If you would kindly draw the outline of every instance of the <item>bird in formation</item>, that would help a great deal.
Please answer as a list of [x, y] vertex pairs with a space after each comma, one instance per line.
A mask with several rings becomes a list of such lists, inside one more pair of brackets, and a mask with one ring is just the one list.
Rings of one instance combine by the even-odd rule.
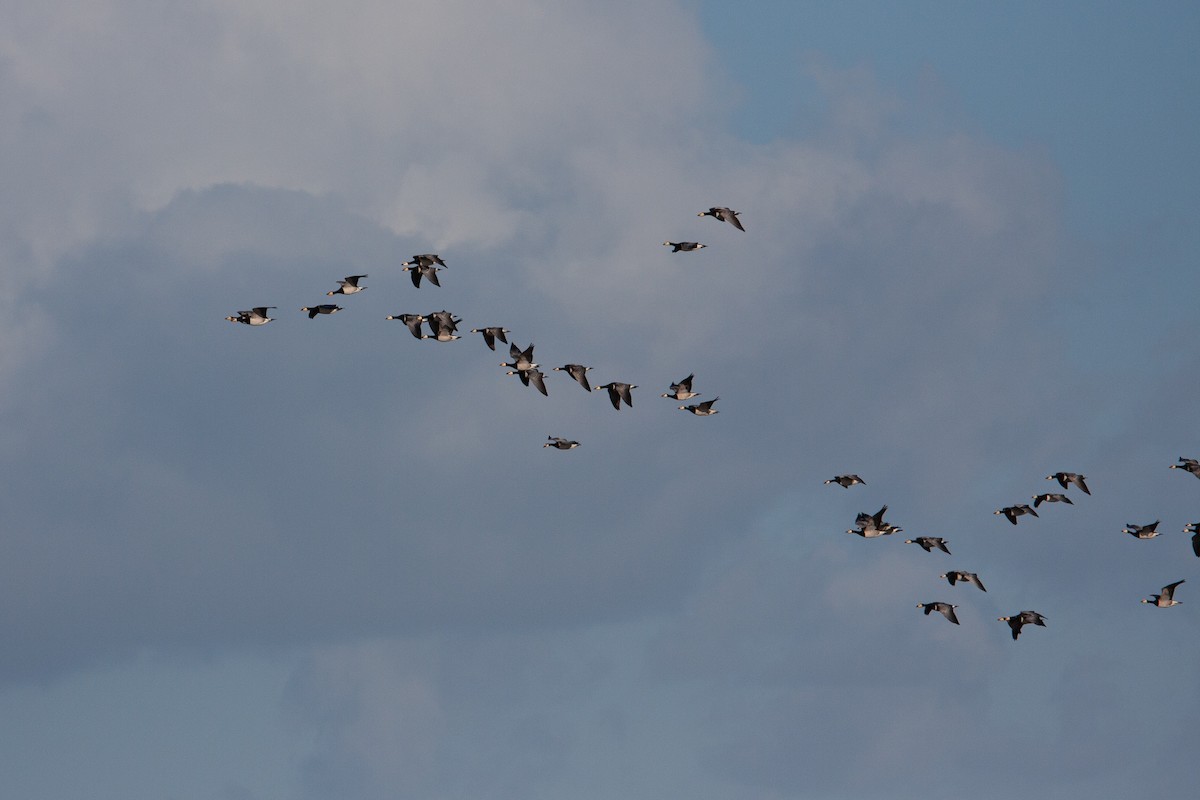
[[1200, 478], [1200, 460], [1190, 458], [1180, 457], [1177, 464], [1170, 465], [1170, 469], [1182, 469]]
[[457, 326], [462, 320], [454, 317], [452, 313], [444, 310], [425, 315], [425, 322], [429, 326], [431, 333], [422, 335], [420, 339], [432, 339], [439, 342], [448, 342], [462, 338], [456, 334]]
[[412, 256], [410, 260], [401, 263], [402, 267], [412, 266], [427, 267], [435, 265], [439, 265], [444, 268], [447, 267], [446, 262], [437, 254], [421, 254]]
[[405, 313], [397, 315], [387, 315], [386, 320], [398, 320], [403, 321], [414, 337], [418, 339], [423, 339], [422, 325], [426, 320], [425, 316], [418, 314], [413, 314]]
[[824, 481], [824, 484], [827, 485], [836, 483], [844, 488], [848, 488], [859, 483], [865, 485], [865, 481], [856, 474], [849, 474], [847, 475], [837, 475], [830, 479]]
[[532, 386], [545, 396], [549, 396], [544, 381], [544, 374], [535, 366], [525, 369], [510, 370], [505, 374], [510, 375], [517, 375], [524, 386]]
[[1155, 520], [1154, 522], [1145, 525], [1129, 524], [1121, 531], [1139, 539], [1150, 539], [1162, 535], [1156, 530], [1161, 520]]
[[570, 363], [559, 367], [554, 367], [552, 371], [565, 371], [571, 377], [587, 392], [591, 392], [592, 389], [585, 373], [593, 368], [578, 364]]
[[905, 540], [904, 544], [917, 544], [926, 552], [931, 552], [934, 548], [938, 549], [947, 554], [952, 554], [945, 539], [940, 537], [923, 536]]
[[688, 411], [697, 416], [711, 416], [720, 412], [712, 407], [720, 398], [715, 396], [713, 399], [696, 404], [679, 406], [678, 409]]
[[627, 406], [632, 407], [632, 397], [631, 393], [632, 389], [639, 388], [635, 385], [621, 382], [611, 382], [607, 384], [594, 387], [592, 391], [607, 390], [611, 403], [616, 410], [620, 410], [621, 402], [624, 402]]
[[314, 319], [318, 314], [327, 315], [335, 313], [343, 309], [339, 306], [332, 304], [324, 304], [313, 307], [304, 307], [299, 310], [308, 314], [309, 319]]
[[529, 370], [541, 366], [533, 362], [533, 356], [534, 344], [531, 343], [526, 349], [522, 350], [515, 344], [510, 344], [509, 352], [512, 362], [504, 362], [499, 365], [509, 367], [518, 372]]
[[673, 248], [671, 252], [673, 253], [682, 251], [687, 252], [695, 251], [707, 247], [707, 245], [694, 242], [672, 242], [668, 241], [663, 243], [666, 246], [670, 246]]
[[883, 521], [883, 516], [887, 509], [885, 504], [876, 514], [868, 514], [861, 511], [856, 518], [856, 528], [847, 530], [846, 533], [855, 534], [867, 538], [876, 538], [903, 530], [892, 524]]
[[680, 401], [691, 399], [701, 395], [692, 391], [692, 386], [694, 377], [694, 373], [676, 383], [671, 384], [668, 392], [661, 395], [664, 398], [668, 398]]
[[437, 275], [437, 271], [441, 268], [431, 263], [427, 264], [416, 263], [403, 267], [403, 271], [409, 272], [414, 287], [420, 288], [422, 278], [424, 278], [434, 285], [440, 287], [440, 281]]
[[472, 333], [481, 333], [486, 344], [491, 350], [495, 351], [495, 343], [497, 339], [504, 343], [508, 343], [506, 336], [510, 329], [497, 326], [480, 328], [474, 328], [469, 331]]
[[739, 230], [745, 231], [744, 227], [739, 219], [740, 212], [734, 211], [727, 207], [711, 207], [706, 211], [697, 213], [697, 216], [711, 216], [721, 221], [730, 223]]
[[333, 296], [337, 294], [349, 295], [363, 291], [367, 287], [359, 285], [359, 281], [363, 278], [368, 277], [367, 275], [355, 275], [351, 276], [347, 276], [342, 280], [338, 281], [339, 287], [338, 289], [327, 292], [327, 296]]
[[1071, 472], [1057, 472], [1049, 476], [1046, 476], [1046, 480], [1056, 480], [1065, 491], [1071, 485], [1075, 485], [1086, 494], [1090, 495], [1091, 493], [1085, 482], [1085, 476]]
[[961, 571], [949, 571], [939, 576], [946, 579], [953, 586], [958, 582], [968, 583], [974, 585], [981, 590], [985, 592], [987, 591], [976, 573], [965, 572]]
[[1033, 505], [1035, 509], [1043, 503], [1059, 502], [1073, 505], [1073, 502], [1067, 495], [1059, 493], [1045, 493], [1032, 496], [1034, 501]]
[[547, 436], [548, 440], [542, 447], [553, 447], [560, 450], [569, 450], [579, 446], [579, 442], [573, 440], [569, 440], [561, 437]]
[[1023, 626], [1029, 624], [1045, 627], [1045, 617], [1037, 612], [1029, 610], [1025, 610], [1016, 615], [1001, 617], [997, 620], [1007, 622], [1011, 630], [1012, 640], [1017, 640], [1021, 632]]
[[1152, 594], [1150, 599], [1142, 599], [1141, 602], [1163, 608], [1179, 605], [1181, 601], [1176, 600], [1172, 597], [1176, 588], [1186, 581], [1180, 580], [1162, 587], [1159, 594]]
[[267, 315], [268, 310], [277, 307], [255, 307], [251, 309], [238, 311], [235, 316], [227, 316], [225, 319], [232, 322], [244, 324], [252, 326], [261, 326], [275, 320]]
[[995, 511], [994, 514], [1000, 515], [1004, 515], [1013, 525], [1017, 525], [1017, 517], [1028, 514], [1036, 517], [1039, 516], [1035, 510], [1027, 504], [1019, 504], [1021, 505], [1008, 506]]
[[954, 610], [958, 606], [939, 601], [928, 603], [918, 603], [916, 608], [923, 608], [926, 617], [933, 611], [937, 611], [944, 615], [946, 619], [956, 625], [960, 624]]

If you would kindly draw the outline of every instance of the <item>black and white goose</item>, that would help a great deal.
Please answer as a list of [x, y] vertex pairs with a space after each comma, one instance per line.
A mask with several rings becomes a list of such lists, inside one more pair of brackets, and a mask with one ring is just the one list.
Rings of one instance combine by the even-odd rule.
[[409, 261], [402, 262], [401, 267], [411, 266], [428, 267], [436, 264], [444, 268], [448, 266], [438, 254], [427, 254], [413, 255]]
[[865, 485], [865, 481], [856, 474], [848, 474], [846, 475], [837, 475], [830, 479], [824, 481], [824, 484], [827, 485], [836, 483], [844, 488], [848, 488], [859, 483]]
[[236, 316], [227, 316], [225, 319], [232, 322], [244, 324], [252, 326], [261, 326], [275, 320], [267, 315], [268, 310], [277, 307], [255, 307], [248, 310], [241, 310], [237, 312]]
[[707, 247], [707, 245], [694, 242], [675, 242], [665, 241], [663, 245], [672, 247], [672, 253], [679, 252], [689, 252], [698, 250]]
[[676, 383], [671, 384], [669, 392], [661, 395], [664, 398], [668, 398], [680, 401], [691, 399], [701, 395], [692, 391], [692, 385], [694, 377], [694, 373]]
[[470, 333], [481, 333], [486, 344], [491, 350], [495, 351], [495, 343], [497, 339], [502, 342], [508, 343], [506, 335], [510, 330], [497, 326], [490, 327], [471, 329]]
[[1049, 476], [1046, 476], [1046, 480], [1056, 480], [1065, 491], [1071, 485], [1075, 485], [1086, 494], [1091, 495], [1090, 489], [1087, 486], [1085, 480], [1086, 476], [1071, 472], [1057, 472]]
[[847, 530], [846, 533], [855, 534], [867, 538], [875, 538], [901, 531], [899, 527], [883, 521], [883, 516], [888, 507], [885, 505], [873, 515], [861, 511], [856, 518], [856, 528]]
[[953, 570], [939, 576], [946, 579], [952, 587], [958, 582], [968, 583], [974, 585], [982, 591], [987, 591], [976, 573]]
[[426, 320], [425, 315], [404, 313], [397, 315], [387, 315], [386, 320], [400, 320], [406, 325], [414, 337], [418, 339], [423, 339], [422, 325]]
[[997, 620], [1007, 622], [1011, 630], [1012, 637], [1014, 641], [1018, 639], [1023, 626], [1029, 624], [1045, 627], [1045, 617], [1037, 612], [1029, 610], [1025, 610], [1016, 615], [1001, 617]]
[[593, 368], [582, 365], [571, 363], [562, 366], [553, 368], [553, 371], [564, 371], [578, 383], [586, 391], [591, 392], [592, 388], [585, 373]]
[[1017, 517], [1028, 514], [1036, 517], [1039, 516], [1035, 510], [1027, 504], [1021, 504], [1005, 507], [995, 511], [994, 514], [1005, 516], [1013, 525], [1017, 525]]
[[456, 334], [457, 326], [462, 320], [454, 317], [452, 313], [444, 310], [425, 315], [425, 320], [430, 329], [431, 333], [422, 335], [421, 339], [433, 339], [439, 342], [448, 342], [462, 338]]
[[335, 290], [327, 292], [327, 296], [333, 296], [337, 294], [350, 295], [365, 290], [367, 287], [359, 285], [359, 281], [369, 276], [365, 275], [352, 275], [338, 281], [339, 288]]
[[1180, 580], [1165, 586], [1160, 590], [1161, 594], [1152, 594], [1150, 599], [1142, 599], [1141, 602], [1145, 604], [1150, 604], [1162, 608], [1170, 607], [1175, 605], [1179, 605], [1182, 601], [1174, 600], [1173, 595], [1176, 588], [1186, 580]]
[[532, 386], [545, 396], [549, 396], [544, 381], [544, 375], [536, 366], [528, 369], [511, 370], [505, 373], [508, 375], [517, 375], [525, 386]]
[[548, 441], [542, 447], [553, 447], [560, 450], [567, 450], [575, 448], [579, 446], [579, 441], [570, 440], [560, 437], [548, 436]]
[[956, 625], [960, 624], [954, 610], [958, 606], [939, 601], [928, 603], [918, 603], [916, 607], [924, 609], [924, 614], [928, 616], [933, 611], [937, 611], [944, 615], [947, 620]]
[[308, 314], [309, 319], [313, 319], [319, 314], [327, 315], [335, 313], [343, 309], [339, 306], [331, 304], [324, 304], [313, 307], [304, 307], [300, 310]]
[[947, 554], [952, 554], [948, 548], [948, 544], [944, 538], [940, 537], [931, 537], [925, 536], [905, 540], [904, 544], [917, 544], [926, 552], [930, 552], [936, 548]]
[[433, 285], [440, 287], [440, 281], [437, 276], [437, 271], [441, 268], [433, 264], [429, 264], [423, 265], [418, 263], [403, 267], [403, 271], [409, 272], [414, 287], [420, 288], [422, 278], [428, 279]]
[[696, 216], [711, 216], [718, 220], [729, 223], [741, 231], [745, 230], [741, 222], [738, 218], [741, 212], [734, 211], [727, 207], [711, 207], [708, 211], [700, 212]]
[[1129, 524], [1121, 531], [1140, 539], [1150, 539], [1162, 535], [1157, 531], [1157, 527], [1160, 523], [1160, 519], [1145, 525]]
[[1066, 495], [1061, 493], [1045, 493], [1032, 496], [1034, 509], [1044, 503], [1059, 502], [1073, 505], [1073, 501]]
[[520, 349], [516, 344], [510, 344], [509, 352], [512, 362], [502, 362], [499, 366], [507, 366], [518, 372], [532, 369], [541, 366], [533, 362], [533, 356], [534, 344], [531, 343], [525, 350]]
[[631, 393], [632, 389], [639, 388], [635, 385], [621, 382], [611, 382], [604, 385], [593, 387], [593, 391], [607, 390], [611, 403], [616, 410], [620, 410], [621, 402], [624, 402], [627, 406], [632, 407], [632, 397]]
[[711, 416], [720, 412], [712, 407], [720, 398], [715, 396], [713, 399], [697, 404], [679, 406], [678, 409], [688, 411], [697, 416]]
[[1200, 478], [1200, 463], [1197, 459], [1180, 457], [1178, 463], [1170, 466], [1171, 469], [1182, 469]]

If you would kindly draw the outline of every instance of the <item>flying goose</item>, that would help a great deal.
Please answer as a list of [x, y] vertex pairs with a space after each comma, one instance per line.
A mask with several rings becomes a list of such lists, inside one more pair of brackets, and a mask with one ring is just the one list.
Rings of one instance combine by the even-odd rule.
[[568, 440], [561, 437], [548, 436], [548, 441], [542, 447], [553, 447], [560, 450], [568, 450], [579, 446], [579, 442], [572, 440]]
[[825, 485], [835, 483], [845, 488], [858, 484], [866, 484], [857, 474], [849, 474], [847, 475], [837, 475], [830, 479], [824, 481]]
[[602, 389], [606, 389], [613, 406], [616, 410], [620, 410], [620, 405], [623, 400], [627, 406], [632, 407], [632, 401], [631, 390], [639, 387], [627, 383], [617, 382], [611, 382], [604, 385], [593, 387], [592, 391], [598, 391]]
[[997, 618], [998, 620], [1007, 622], [1011, 630], [1013, 641], [1017, 640], [1024, 625], [1031, 624], [1046, 627], [1045, 622], [1045, 617], [1035, 611], [1025, 610], [1016, 615]]
[[958, 582], [968, 583], [976, 586], [982, 591], [987, 591], [978, 577], [977, 573], [973, 573], [954, 570], [940, 575], [940, 577], [947, 579], [949, 583], [953, 586]]
[[698, 404], [679, 406], [678, 409], [688, 411], [697, 416], [710, 416], [719, 413], [719, 411], [711, 407], [719, 400], [719, 396], [712, 399]]
[[592, 388], [589, 383], [585, 373], [593, 368], [577, 364], [570, 363], [562, 366], [553, 368], [554, 371], [565, 371], [586, 391], [591, 392]]
[[437, 264], [444, 268], [448, 266], [438, 254], [420, 254], [412, 256], [409, 261], [402, 262], [401, 267], [413, 265], [421, 267], [428, 267]]
[[905, 540], [906, 544], [913, 543], [917, 544], [926, 552], [931, 552], [934, 547], [950, 555], [946, 540], [940, 537], [933, 537], [923, 536]]
[[676, 383], [671, 384], [669, 392], [661, 395], [664, 398], [669, 398], [679, 401], [691, 399], [700, 395], [692, 391], [692, 384], [694, 377], [694, 373]]
[[510, 367], [517, 371], [529, 370], [540, 366], [533, 362], [533, 353], [534, 345], [532, 342], [525, 350], [521, 350], [516, 344], [510, 344], [509, 354], [512, 361], [500, 363], [500, 366], [505, 366]]
[[418, 314], [411, 314], [406, 313], [397, 315], [387, 315], [386, 320], [398, 320], [403, 321], [414, 337], [418, 339], [423, 338], [421, 329], [422, 323], [426, 322], [426, 317]]
[[1181, 457], [1177, 460], [1181, 463], [1171, 465], [1170, 468], [1175, 469], [1183, 469], [1200, 478], [1200, 463], [1197, 459]]
[[307, 312], [309, 318], [313, 319], [319, 314], [332, 314], [343, 309], [339, 306], [331, 304], [324, 304], [313, 307], [305, 307], [301, 308], [301, 312]]
[[1022, 515], [1028, 514], [1036, 517], [1039, 516], [1035, 510], [1027, 504], [1019, 504], [1021, 505], [1008, 506], [994, 512], [994, 514], [1000, 515], [1004, 515], [1013, 525], [1017, 525], [1017, 518]]
[[352, 276], [346, 276], [344, 280], [338, 280], [339, 288], [335, 290], [327, 292], [327, 296], [333, 296], [337, 294], [349, 295], [360, 292], [368, 287], [358, 285], [359, 280], [369, 276], [365, 275], [354, 275]]
[[711, 216], [720, 221], [728, 222], [741, 231], [745, 230], [738, 217], [741, 214], [726, 207], [712, 207], [707, 211], [698, 213], [697, 216]]
[[403, 266], [403, 271], [409, 272], [412, 282], [415, 287], [420, 288], [422, 278], [426, 278], [434, 285], [440, 287], [440, 281], [437, 276], [437, 271], [441, 268], [431, 264], [413, 264], [412, 266]]
[[1180, 455], [1180, 463], [1176, 464], [1171, 464], [1171, 469], [1185, 469], [1197, 477], [1200, 477], [1200, 462], [1193, 458], [1185, 458]]
[[1069, 485], [1073, 484], [1079, 488], [1086, 494], [1090, 495], [1091, 493], [1085, 482], [1086, 476], [1071, 472], [1057, 472], [1049, 476], [1046, 476], [1046, 480], [1057, 480], [1060, 485], [1064, 490], [1068, 489]]
[[501, 342], [508, 343], [505, 333], [511, 332], [503, 327], [493, 326], [490, 327], [471, 329], [471, 333], [478, 333], [482, 334], [486, 344], [491, 350], [495, 351], [495, 342], [498, 338]]
[[447, 342], [462, 338], [456, 334], [457, 324], [462, 320], [454, 318], [451, 312], [443, 310], [438, 312], [433, 312], [425, 316], [425, 320], [431, 330], [431, 334], [422, 334], [421, 339], [433, 339], [440, 342]]
[[1070, 504], [1074, 504], [1067, 495], [1059, 493], [1045, 493], [1032, 496], [1034, 501], [1033, 505], [1036, 509], [1041, 503], [1060, 502]]
[[1170, 607], [1182, 603], [1172, 598], [1176, 588], [1186, 580], [1180, 580], [1165, 586], [1160, 590], [1161, 594], [1152, 594], [1150, 599], [1142, 599], [1141, 602], [1145, 604], [1150, 604], [1162, 608]]
[[875, 538], [880, 536], [889, 535], [902, 529], [889, 523], [883, 522], [882, 518], [887, 509], [885, 504], [880, 510], [873, 515], [861, 511], [856, 518], [856, 528], [847, 530], [846, 532], [868, 538]]
[[227, 316], [225, 319], [229, 321], [254, 326], [260, 326], [275, 320], [267, 315], [268, 310], [277, 307], [255, 307], [249, 310], [242, 310], [238, 311], [236, 316]]
[[688, 252], [695, 251], [699, 249], [707, 247], [707, 245], [694, 242], [675, 242], [665, 241], [663, 245], [672, 247], [672, 253], [683, 251]]
[[1156, 530], [1161, 520], [1155, 520], [1154, 522], [1146, 525], [1129, 524], [1121, 531], [1140, 539], [1150, 539], [1162, 535]]
[[523, 384], [527, 386], [532, 385], [541, 393], [545, 396], [549, 396], [545, 386], [543, 373], [535, 367], [529, 369], [513, 370], [506, 372], [507, 375], [517, 375]]
[[938, 601], [929, 603], [918, 603], [916, 607], [924, 609], [924, 614], [928, 616], [931, 611], [937, 611], [941, 613], [951, 622], [957, 625], [960, 624], [954, 611], [958, 606], [943, 602]]

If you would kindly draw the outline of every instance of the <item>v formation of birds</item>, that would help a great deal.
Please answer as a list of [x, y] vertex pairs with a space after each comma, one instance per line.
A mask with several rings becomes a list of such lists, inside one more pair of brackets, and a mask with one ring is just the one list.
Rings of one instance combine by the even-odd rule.
[[[512, 330], [501, 326], [470, 328], [470, 333], [480, 333], [486, 346], [494, 352], [497, 341], [508, 344], [510, 361], [500, 363], [523, 383], [548, 396], [544, 373], [534, 359], [532, 343], [523, 349], [506, 337]], [[1044, 504], [1075, 505], [1068, 491], [1074, 488], [1086, 495], [1092, 495], [1084, 475], [1072, 472], [1056, 472], [1045, 479], [1056, 481], [1063, 491], [1032, 495], [1032, 504], [1018, 503], [994, 511], [1015, 526], [1022, 516], [1039, 517], [1038, 509]], [[424, 314], [408, 313], [389, 315], [385, 319], [402, 321], [415, 339], [448, 342], [461, 339], [457, 327], [463, 320], [444, 310]], [[614, 410], [633, 406], [632, 392], [638, 385], [617, 381], [591, 386], [587, 373], [593, 368], [573, 362], [551, 369], [564, 372], [587, 393], [606, 390]], [[423, 280], [440, 288], [438, 272], [449, 267], [439, 254], [416, 254], [400, 265], [419, 289]], [[904, 529], [884, 520], [887, 504], [873, 514], [858, 513], [854, 527], [845, 532], [867, 539], [882, 538]], [[1008, 624], [1014, 642], [1027, 624], [1046, 628], [1046, 617], [1035, 610], [1023, 610], [997, 619]], [[276, 306], [259, 306], [225, 317], [229, 321], [259, 328], [276, 319], [268, 314]], [[693, 388], [694, 373], [672, 384], [660, 397], [684, 402], [700, 396]], [[1184, 579], [1163, 586], [1159, 591], [1140, 602], [1165, 609], [1182, 603], [1173, 596]], [[952, 588], [960, 583], [987, 592], [978, 573], [950, 569], [940, 575]], [[961, 624], [955, 611], [960, 605], [940, 600], [916, 603], [926, 616], [937, 611], [953, 624]], [[948, 539], [932, 536], [917, 536], [903, 543], [916, 544], [928, 554], [936, 550], [951, 556]], [[712, 207], [696, 216], [709, 216], [745, 232], [739, 213], [726, 207]], [[368, 288], [360, 283], [367, 274], [347, 276], [337, 282], [339, 288], [327, 292], [327, 296], [356, 294]], [[1129, 523], [1122, 532], [1139, 539], [1157, 538], [1159, 520], [1143, 524]], [[713, 407], [719, 396], [705, 401], [677, 407], [699, 417], [720, 413]], [[581, 446], [578, 441], [550, 434], [542, 447], [568, 451]], [[823, 481], [846, 489], [867, 483], [858, 474], [843, 474]], [[311, 319], [344, 310], [340, 305], [329, 303], [299, 309]], [[693, 241], [665, 241], [662, 245], [672, 247], [671, 253], [696, 252], [709, 246]], [[1200, 559], [1200, 522], [1187, 523], [1183, 533], [1190, 534], [1193, 554]], [[1169, 468], [1185, 470], [1200, 479], [1200, 460], [1182, 457]]]

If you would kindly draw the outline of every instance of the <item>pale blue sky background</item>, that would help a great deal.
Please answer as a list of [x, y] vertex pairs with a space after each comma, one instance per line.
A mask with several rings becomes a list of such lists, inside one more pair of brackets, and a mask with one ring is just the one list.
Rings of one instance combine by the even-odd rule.
[[[1200, 482], [1168, 465], [1200, 452], [1194, 325], [1200, 221], [1200, 14], [1191, 3], [753, 3], [744, 8], [709, 2], [217, 2], [176, 7], [115, 0], [0, 8], [0, 280], [0, 431], [5, 441], [0, 599], [0, 778], [6, 797], [211, 800], [430, 798], [945, 798], [1186, 796], [1194, 787], [1200, 676], [1200, 567], [1181, 528], [1200, 519]], [[574, 360], [595, 366], [592, 383], [637, 382], [634, 408], [619, 411], [552, 372], [547, 398], [518, 385], [474, 334], [450, 345], [416, 341], [385, 315], [446, 308], [473, 326], [502, 324], [548, 368]], [[1042, 477], [1059, 469], [1085, 472], [1094, 493], [1012, 526], [991, 512], [1054, 487]], [[954, 556], [841, 533], [883, 503], [906, 534], [946, 536]], [[721, 414], [697, 419], [657, 396], [690, 371]], [[370, 289], [311, 323], [299, 310], [358, 272]], [[399, 262], [435, 250], [449, 261], [441, 286], [413, 289]], [[1028, 607], [1049, 619], [1014, 643], [996, 618]], [[260, 303], [280, 307], [263, 329], [229, 325], [222, 317]], [[1176, 609], [1148, 608], [1137, 601], [1184, 577]], [[746, 233], [695, 214], [714, 204], [741, 210]], [[960, 627], [914, 608], [933, 599], [959, 603]], [[990, 591], [946, 585], [942, 571], [976, 570]], [[1157, 519], [1164, 536], [1136, 542], [1120, 528]], [[701, 252], [669, 255], [663, 239], [705, 241]], [[868, 483], [846, 491], [821, 481], [852, 470]], [[548, 433], [584, 443], [569, 453], [541, 448]]]

